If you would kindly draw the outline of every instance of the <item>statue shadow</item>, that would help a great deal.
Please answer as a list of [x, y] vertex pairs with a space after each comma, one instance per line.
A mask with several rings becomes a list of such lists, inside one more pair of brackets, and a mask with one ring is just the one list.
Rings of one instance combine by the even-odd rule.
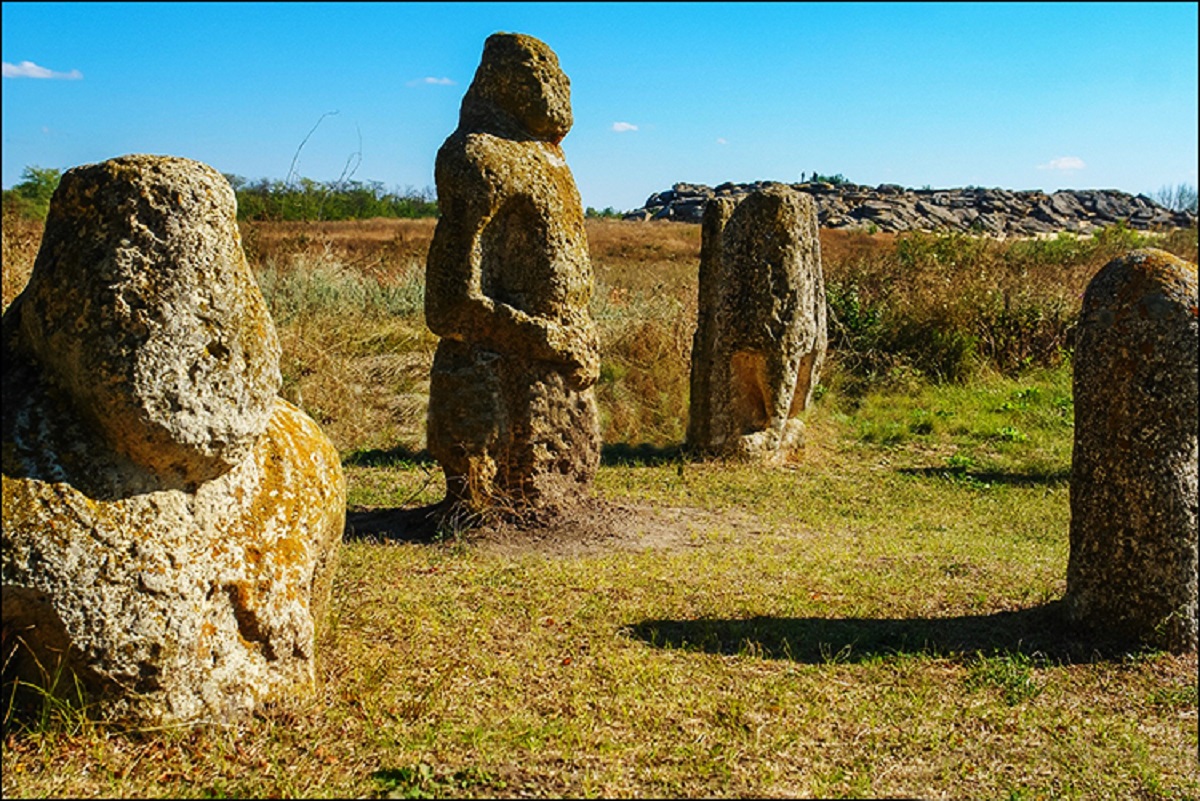
[[434, 504], [410, 508], [391, 508], [347, 511], [343, 540], [348, 541], [382, 541], [419, 544], [432, 544], [445, 540], [445, 526], [442, 512], [444, 501]]
[[626, 632], [654, 647], [725, 655], [746, 654], [807, 664], [856, 663], [903, 654], [945, 658], [977, 654], [1020, 654], [1049, 662], [1082, 663], [1119, 660], [1138, 646], [1084, 634], [1066, 621], [1061, 600], [1017, 611], [939, 618], [843, 618], [759, 616], [745, 619], [645, 620], [629, 626]]
[[[444, 501], [424, 506], [347, 510], [343, 539], [347, 541], [382, 541], [416, 543], [433, 543], [443, 541], [445, 528], [442, 512]], [[403, 445], [387, 449], [367, 449], [354, 451], [342, 460], [343, 467], [394, 468], [410, 468], [416, 466], [437, 466], [437, 462], [426, 449], [415, 451]]]
[[1070, 479], [1070, 470], [1042, 471], [1019, 473], [996, 471], [975, 471], [945, 467], [922, 467], [918, 468], [899, 468], [897, 472], [921, 478], [930, 478], [963, 482], [979, 485], [1001, 485], [1023, 487], [1051, 486], [1068, 483]]
[[366, 449], [354, 451], [342, 460], [343, 466], [368, 467], [394, 467], [412, 465], [437, 465], [436, 461], [429, 453], [427, 449], [421, 449], [415, 452], [402, 444], [390, 449]]
[[601, 451], [601, 464], [605, 466], [658, 466], [680, 462], [688, 456], [688, 452], [684, 444], [679, 444], [660, 447], [645, 443], [634, 445], [627, 443], [603, 444]]

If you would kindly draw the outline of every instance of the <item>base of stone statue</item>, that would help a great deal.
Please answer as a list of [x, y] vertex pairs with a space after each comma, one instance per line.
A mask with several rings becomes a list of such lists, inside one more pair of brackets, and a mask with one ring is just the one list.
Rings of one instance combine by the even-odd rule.
[[444, 339], [438, 346], [431, 372], [430, 399], [427, 434], [429, 453], [441, 464], [446, 476], [448, 503], [440, 517], [449, 524], [466, 525], [475, 517], [495, 516], [512, 521], [551, 514], [555, 508], [569, 509], [585, 496], [599, 464], [600, 444], [594, 391], [568, 387], [561, 366], [494, 352], [484, 347]]
[[345, 485], [337, 452], [313, 421], [281, 398], [252, 453], [234, 469], [192, 490], [159, 486], [133, 464], [91, 442], [69, 407], [34, 392], [6, 400], [4, 476], [4, 680], [85, 703], [94, 718], [145, 724], [236, 720], [270, 697], [307, 691], [314, 685], [314, 639], [325, 620], [333, 569], [342, 534]]

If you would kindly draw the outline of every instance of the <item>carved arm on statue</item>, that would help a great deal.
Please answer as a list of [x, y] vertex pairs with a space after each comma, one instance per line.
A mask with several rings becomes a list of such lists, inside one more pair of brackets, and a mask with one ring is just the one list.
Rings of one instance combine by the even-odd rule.
[[429, 254], [425, 307], [427, 325], [433, 333], [445, 338], [483, 344], [500, 352], [525, 353], [531, 358], [563, 365], [568, 371], [568, 380], [573, 387], [583, 388], [595, 382], [598, 370], [594, 331], [589, 321], [582, 320], [576, 325], [529, 314], [508, 304], [487, 297], [479, 289], [479, 250], [477, 244], [481, 223], [469, 235], [444, 219], [439, 224]]

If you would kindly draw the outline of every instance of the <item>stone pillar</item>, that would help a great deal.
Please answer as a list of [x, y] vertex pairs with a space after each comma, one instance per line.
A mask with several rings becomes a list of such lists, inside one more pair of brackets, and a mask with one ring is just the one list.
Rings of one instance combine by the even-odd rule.
[[2, 572], [5, 677], [49, 685], [57, 668], [82, 680], [100, 717], [150, 724], [238, 718], [274, 695], [304, 691], [314, 681], [314, 633], [323, 622], [344, 521], [345, 485], [337, 451], [310, 418], [278, 397], [280, 348], [272, 320], [240, 246], [233, 189], [217, 171], [196, 161], [160, 156], [127, 156], [67, 171], [53, 197], [42, 243], [29, 283], [3, 316], [4, 367]]
[[698, 318], [692, 353], [688, 445], [698, 452], [772, 463], [783, 459], [801, 440], [803, 428], [798, 416], [809, 405], [823, 362], [827, 343], [825, 298], [815, 204], [810, 196], [776, 185], [750, 194], [744, 200], [716, 199], [710, 201], [703, 219]]
[[440, 216], [427, 259], [426, 316], [430, 330], [441, 337], [432, 366], [427, 434], [428, 449], [444, 469], [448, 491], [446, 511], [495, 512], [519, 519], [539, 510], [567, 509], [586, 496], [599, 462], [600, 438], [593, 386], [599, 374], [598, 338], [589, 308], [593, 280], [580, 198], [560, 145], [572, 123], [568, 81], [550, 47], [527, 35], [497, 33], [487, 39], [480, 65], [462, 103], [459, 125], [438, 151], [435, 170]]
[[1136, 250], [1104, 267], [1087, 286], [1077, 333], [1074, 361], [1075, 434], [1070, 492], [1070, 546], [1065, 603], [1069, 620], [1098, 634], [1181, 652], [1197, 649], [1197, 357], [1197, 266], [1158, 249]]

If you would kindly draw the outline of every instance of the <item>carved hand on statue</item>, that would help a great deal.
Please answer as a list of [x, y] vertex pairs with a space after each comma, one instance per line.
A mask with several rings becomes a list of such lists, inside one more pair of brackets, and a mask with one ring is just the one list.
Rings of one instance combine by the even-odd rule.
[[489, 310], [490, 323], [478, 326], [475, 331], [486, 331], [489, 345], [499, 351], [523, 353], [532, 358], [562, 365], [569, 384], [576, 389], [583, 389], [595, 383], [599, 372], [599, 360], [595, 339], [594, 327], [588, 322], [573, 324], [530, 315], [509, 305], [486, 299], [485, 305]]

